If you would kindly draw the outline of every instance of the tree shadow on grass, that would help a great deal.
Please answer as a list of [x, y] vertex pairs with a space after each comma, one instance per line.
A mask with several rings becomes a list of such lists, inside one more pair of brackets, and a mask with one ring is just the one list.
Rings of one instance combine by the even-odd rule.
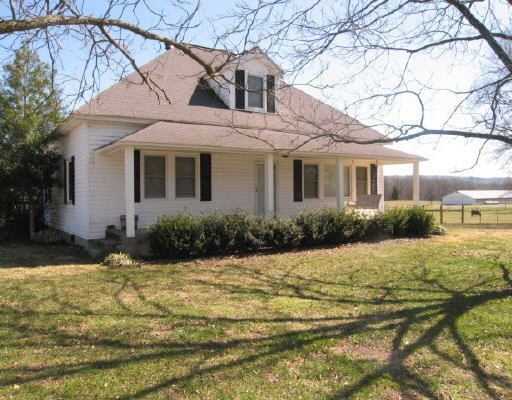
[[[327, 317], [236, 318], [181, 314], [159, 301], [149, 298], [142, 287], [127, 274], [122, 276], [111, 296], [122, 311], [109, 314], [78, 306], [60, 298], [57, 287], [51, 285], [48, 300], [58, 305], [62, 313], [91, 316], [158, 318], [170, 318], [181, 326], [193, 326], [197, 323], [218, 324], [234, 327], [249, 323], [275, 324], [281, 326], [285, 332], [258, 337], [247, 337], [224, 340], [158, 340], [153, 343], [140, 343], [122, 337], [116, 339], [90, 333], [69, 332], [57, 327], [35, 325], [21, 317], [29, 315], [44, 317], [44, 313], [36, 310], [19, 310], [13, 307], [3, 307], [2, 314], [10, 317], [5, 327], [25, 336], [42, 335], [63, 346], [85, 344], [127, 351], [135, 349], [135, 353], [108, 359], [47, 366], [29, 370], [9, 368], [9, 372], [19, 375], [0, 381], [2, 385], [19, 384], [75, 375], [98, 369], [111, 369], [169, 358], [193, 358], [187, 372], [117, 397], [121, 399], [137, 399], [176, 385], [183, 385], [199, 377], [243, 366], [250, 367], [259, 361], [271, 359], [277, 361], [290, 356], [296, 350], [308, 350], [309, 346], [327, 339], [348, 340], [357, 335], [372, 333], [387, 333], [392, 336], [391, 345], [386, 357], [374, 368], [355, 381], [330, 395], [330, 399], [350, 398], [378, 383], [382, 379], [393, 380], [404, 398], [413, 399], [419, 396], [430, 399], [443, 399], [437, 389], [427, 377], [415, 371], [410, 360], [418, 351], [427, 350], [456, 369], [470, 374], [484, 397], [502, 400], [502, 392], [512, 392], [512, 382], [509, 376], [490, 373], [485, 370], [478, 356], [461, 334], [458, 325], [459, 320], [472, 310], [487, 303], [512, 296], [512, 283], [509, 268], [496, 260], [494, 266], [499, 269], [501, 277], [490, 286], [487, 279], [468, 285], [463, 290], [455, 290], [445, 286], [438, 278], [429, 278], [425, 268], [420, 268], [407, 279], [411, 285], [341, 283], [300, 276], [290, 271], [275, 274], [234, 264], [225, 268], [249, 278], [242, 283], [235, 283], [195, 280], [196, 284], [214, 288], [228, 294], [291, 298], [331, 305], [355, 305], [372, 304], [376, 310], [361, 313], [355, 316], [343, 315]], [[140, 313], [124, 302], [121, 295], [129, 290], [139, 301], [154, 312]], [[233, 360], [205, 364], [206, 359], [214, 359], [229, 351], [239, 351], [243, 349], [249, 353]], [[465, 362], [457, 359], [438, 345], [449, 341], [464, 357]], [[365, 296], [332, 294], [334, 290], [363, 290]], [[313, 325], [307, 328], [291, 329], [287, 324], [296, 322]], [[420, 332], [413, 340], [408, 339], [414, 332]], [[374, 290], [378, 295], [368, 296]], [[484, 291], [484, 284], [491, 288]]]

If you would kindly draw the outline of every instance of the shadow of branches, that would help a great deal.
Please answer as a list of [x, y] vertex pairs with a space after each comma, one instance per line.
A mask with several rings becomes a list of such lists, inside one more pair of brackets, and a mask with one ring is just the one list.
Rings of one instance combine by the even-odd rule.
[[[222, 274], [244, 275], [243, 281], [225, 279], [215, 271], [207, 271], [213, 279], [193, 278], [194, 285], [212, 288], [227, 295], [249, 295], [267, 298], [281, 298], [298, 299], [331, 306], [346, 305], [350, 306], [371, 305], [371, 310], [353, 314], [341, 312], [331, 316], [311, 317], [290, 316], [233, 318], [226, 316], [200, 315], [182, 313], [146, 294], [149, 289], [134, 280], [130, 273], [122, 273], [108, 282], [116, 288], [110, 293], [111, 301], [118, 306], [115, 312], [95, 309], [75, 304], [60, 296], [58, 288], [52, 281], [48, 281], [48, 296], [40, 300], [55, 305], [51, 310], [0, 305], [0, 316], [4, 327], [24, 338], [42, 336], [61, 346], [89, 345], [125, 351], [122, 355], [99, 360], [45, 365], [30, 369], [11, 367], [0, 371], [11, 373], [10, 378], [0, 379], [0, 385], [10, 385], [71, 376], [97, 369], [111, 369], [169, 358], [189, 357], [194, 360], [186, 372], [116, 397], [122, 399], [142, 398], [174, 385], [180, 385], [200, 377], [242, 366], [249, 367], [258, 360], [281, 359], [289, 356], [295, 350], [307, 350], [310, 345], [329, 339], [340, 341], [350, 340], [353, 335], [383, 332], [391, 335], [390, 347], [377, 367], [355, 381], [332, 393], [329, 398], [338, 399], [350, 398], [384, 378], [392, 380], [405, 399], [414, 399], [419, 396], [430, 399], [443, 399], [436, 387], [412, 366], [411, 359], [413, 355], [424, 349], [455, 368], [470, 373], [483, 396], [493, 399], [502, 399], [502, 392], [512, 392], [512, 381], [509, 376], [487, 372], [477, 354], [460, 332], [459, 321], [464, 315], [489, 302], [512, 297], [512, 283], [509, 267], [495, 259], [493, 266], [500, 274], [500, 280], [488, 278], [467, 284], [463, 289], [456, 290], [444, 284], [441, 279], [429, 276], [429, 271], [422, 265], [407, 273], [399, 284], [388, 282], [381, 285], [358, 283], [349, 276], [346, 282], [333, 282], [319, 278], [305, 277], [294, 272], [295, 267], [271, 273], [263, 269], [248, 268], [238, 264], [224, 266]], [[210, 340], [172, 340], [167, 338], [144, 342], [121, 336], [115, 338], [86, 331], [66, 330], [52, 324], [35, 324], [32, 318], [47, 318], [60, 315], [90, 317], [164, 319], [172, 321], [173, 328], [219, 324], [231, 328], [251, 323], [279, 325], [283, 332], [252, 337], [232, 337]], [[144, 313], [123, 299], [123, 294], [130, 292], [144, 307]], [[462, 361], [454, 357], [439, 345], [449, 341], [463, 357]], [[223, 353], [245, 349], [243, 356], [229, 360], [222, 359]], [[289, 323], [302, 323], [300, 328], [290, 328]], [[205, 363], [211, 359], [223, 361]], [[25, 346], [31, 345], [27, 338]]]

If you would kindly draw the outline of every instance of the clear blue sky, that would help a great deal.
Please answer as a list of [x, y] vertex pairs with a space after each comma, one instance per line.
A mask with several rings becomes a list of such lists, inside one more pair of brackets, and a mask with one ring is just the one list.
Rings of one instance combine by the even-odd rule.
[[[492, 144], [487, 145], [478, 165], [471, 170], [459, 172], [455, 171], [470, 167], [475, 161], [481, 142], [460, 139], [444, 138], [440, 140], [436, 138], [424, 138], [424, 139], [401, 143], [392, 147], [421, 155], [430, 160], [422, 164], [420, 173], [431, 175], [465, 175], [489, 177], [494, 176], [510, 176], [512, 171], [505, 169], [501, 163], [495, 160], [492, 151], [496, 147]], [[441, 86], [456, 83], [464, 86], [473, 81], [478, 71], [471, 63], [450, 68], [443, 64], [443, 58], [435, 60], [422, 60], [417, 63], [417, 75], [430, 75], [438, 79], [435, 83]], [[192, 31], [185, 37], [186, 41], [211, 47], [214, 40], [212, 19], [226, 12], [237, 3], [232, 0], [204, 0], [196, 19], [201, 25]], [[59, 67], [65, 91], [72, 93], [75, 86], [68, 80], [68, 76], [78, 76], [81, 71], [88, 49], [82, 49], [79, 43], [68, 41], [60, 43], [66, 50], [63, 54], [62, 63]], [[139, 42], [132, 48], [134, 56], [140, 64], [147, 62], [162, 51], [157, 44]], [[301, 89], [332, 104], [341, 106], [346, 100], [347, 92], [338, 87], [334, 93], [330, 93], [329, 98], [324, 98], [324, 93], [304, 85]], [[437, 98], [432, 103], [430, 111], [431, 118], [443, 118], [450, 105], [444, 98]], [[411, 174], [411, 166], [394, 166], [385, 168], [385, 174]], [[414, 105], [406, 103], [395, 117], [396, 120], [415, 113]], [[140, 9], [137, 13], [138, 23], [142, 26], [150, 26], [152, 17]], [[117, 80], [114, 74], [102, 74], [101, 86], [103, 90]], [[87, 2], [87, 7], [95, 14], [105, 6], [102, 1], [96, 0]], [[324, 73], [327, 79], [341, 74], [334, 61], [331, 68]], [[7, 60], [12, 55], [4, 50], [0, 50], [1, 61]], [[169, 3], [156, 1], [152, 4], [161, 10]], [[364, 90], [364, 86], [356, 83], [350, 90]], [[127, 14], [125, 19], [136, 22], [134, 14]], [[8, 13], [4, 3], [0, 8], [1, 15]], [[351, 70], [340, 72], [350, 74]]]

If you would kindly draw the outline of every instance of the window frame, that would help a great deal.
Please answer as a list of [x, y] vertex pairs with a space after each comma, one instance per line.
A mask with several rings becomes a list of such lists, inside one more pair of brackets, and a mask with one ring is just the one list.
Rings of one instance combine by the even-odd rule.
[[[320, 169], [320, 165], [317, 161], [317, 163], [307, 163], [303, 161], [302, 170], [302, 184], [303, 196], [303, 200], [319, 200], [320, 198], [321, 173]], [[315, 166], [317, 170], [317, 190], [316, 197], [306, 197], [305, 186], [306, 176], [305, 172], [306, 166]]]
[[[371, 193], [370, 186], [371, 182], [370, 175], [369, 166], [367, 165], [356, 165], [355, 168], [355, 181], [356, 185], [355, 190], [356, 196], [361, 195], [367, 195]], [[357, 170], [358, 168], [362, 168], [366, 170], [366, 181], [358, 180], [357, 175]], [[357, 191], [358, 183], [360, 182], [366, 182], [366, 194], [358, 194]]]
[[[149, 151], [141, 151], [141, 155], [140, 172], [141, 178], [140, 182], [141, 190], [141, 201], [157, 201], [169, 198], [169, 186], [168, 182], [169, 178], [169, 154], [165, 152]], [[146, 177], [145, 173], [146, 169], [146, 156], [150, 156], [163, 157], [165, 163], [164, 170], [164, 174], [165, 195], [162, 197], [146, 197]]]
[[[245, 109], [249, 111], [260, 112], [267, 112], [266, 101], [267, 103], [267, 88], [266, 75], [255, 73], [250, 72], [246, 70], [245, 75]], [[262, 89], [262, 108], [249, 106], [249, 76], [256, 77], [262, 79], [263, 86]], [[271, 113], [274, 114], [276, 113]]]
[[[173, 153], [172, 183], [173, 187], [173, 199], [178, 200], [199, 200], [200, 192], [200, 182], [199, 159], [199, 153]], [[195, 178], [194, 187], [194, 196], [187, 197], [177, 196], [176, 193], [177, 184], [176, 163], [176, 158], [194, 158], [194, 180]], [[212, 171], [212, 180], [213, 178], [213, 169]], [[213, 191], [212, 196], [213, 198]]]
[[[74, 205], [71, 199], [70, 194], [70, 186], [71, 188], [70, 181], [70, 169], [71, 157], [67, 158], [64, 158], [65, 164], [65, 188], [66, 192], [65, 201], [64, 205]], [[76, 183], [76, 160], [75, 162], [75, 185]], [[75, 201], [76, 199], [76, 187], [75, 189]]]

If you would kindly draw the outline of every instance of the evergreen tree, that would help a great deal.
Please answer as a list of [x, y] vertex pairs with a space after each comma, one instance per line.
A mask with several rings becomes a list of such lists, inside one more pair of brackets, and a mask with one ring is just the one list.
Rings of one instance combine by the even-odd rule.
[[400, 193], [397, 187], [395, 186], [394, 185], [392, 191], [391, 196], [391, 200], [399, 200], [399, 193]]
[[31, 237], [35, 231], [35, 214], [41, 204], [45, 191], [49, 190], [56, 182], [56, 172], [58, 168], [59, 155], [56, 148], [52, 144], [57, 138], [56, 128], [63, 118], [63, 109], [60, 97], [60, 91], [54, 86], [50, 67], [40, 59], [36, 53], [27, 44], [15, 53], [12, 63], [3, 66], [4, 74], [0, 89], [0, 187], [2, 187], [2, 202], [6, 201], [16, 205], [24, 202], [28, 204]]

